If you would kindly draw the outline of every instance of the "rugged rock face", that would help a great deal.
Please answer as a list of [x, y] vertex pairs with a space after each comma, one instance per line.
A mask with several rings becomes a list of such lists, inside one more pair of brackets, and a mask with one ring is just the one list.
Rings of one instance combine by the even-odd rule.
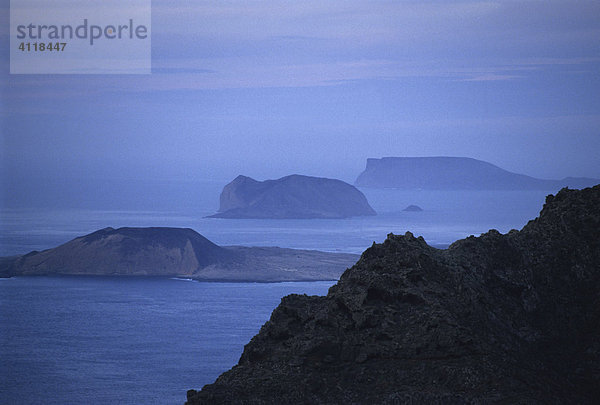
[[600, 185], [582, 191], [563, 189], [555, 196], [548, 196], [540, 216], [522, 229], [503, 235], [495, 231], [458, 241], [444, 251], [429, 247], [424, 240], [408, 233], [403, 236], [389, 235], [386, 241], [366, 250], [357, 264], [345, 272], [326, 297], [292, 295], [284, 298], [260, 332], [246, 346], [238, 365], [198, 392], [188, 391], [188, 404], [249, 403], [389, 404], [540, 403], [596, 403], [600, 395]]
[[213, 281], [259, 281], [264, 282], [310, 280], [336, 280], [345, 269], [356, 262], [357, 255], [267, 247], [220, 247], [191, 229], [175, 228], [106, 228], [85, 236], [79, 237], [56, 248], [14, 257], [0, 258], [0, 276], [61, 274], [66, 275], [180, 276]]
[[370, 207], [364, 195], [357, 189], [351, 185], [339, 180], [296, 175], [292, 175], [276, 180], [269, 180], [260, 182], [245, 176], [239, 176], [224, 187], [220, 197], [220, 212], [212, 216], [218, 218], [270, 218], [279, 219], [292, 218], [343, 218], [355, 216], [376, 215], [375, 211]]
[[565, 187], [579, 188], [588, 187], [600, 182], [598, 179], [578, 178], [567, 178], [560, 180], [544, 180], [507, 171], [487, 162], [470, 158], [458, 157], [386, 157], [379, 159], [368, 158], [366, 168], [356, 179], [355, 185], [359, 187], [413, 189], [460, 189], [483, 190], [555, 190]]

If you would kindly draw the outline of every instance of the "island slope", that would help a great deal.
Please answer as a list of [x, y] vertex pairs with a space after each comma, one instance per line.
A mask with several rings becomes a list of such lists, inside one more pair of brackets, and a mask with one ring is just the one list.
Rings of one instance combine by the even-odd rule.
[[557, 190], [564, 187], [581, 188], [592, 186], [600, 182], [598, 179], [580, 178], [567, 178], [560, 180], [545, 180], [510, 172], [485, 161], [462, 157], [385, 157], [380, 159], [369, 158], [365, 169], [354, 182], [357, 187], [412, 189], [451, 190], [455, 189], [478, 190]]
[[555, 196], [549, 196], [538, 218], [530, 222], [520, 231], [514, 230], [505, 235], [493, 230], [480, 236], [457, 241], [446, 250], [434, 249], [408, 232], [403, 236], [389, 235], [386, 241], [366, 250], [357, 264], [347, 271], [325, 297], [293, 295], [285, 297], [258, 334], [247, 344], [237, 365], [200, 391], [189, 390], [187, 404], [297, 403], [458, 404], [510, 403], [521, 404], [593, 404], [600, 395], [600, 210], [600, 185], [579, 191], [563, 189]]
[[268, 247], [220, 247], [191, 229], [154, 227], [150, 228], [106, 228], [75, 239], [55, 248], [8, 258], [0, 258], [0, 276], [35, 275], [104, 275], [127, 276], [174, 276], [215, 281], [256, 281], [263, 282], [311, 280], [336, 280], [345, 269], [356, 262], [358, 255]]
[[220, 197], [220, 205], [219, 212], [211, 217], [220, 218], [301, 219], [319, 218], [330, 219], [372, 215], [376, 214], [360, 191], [351, 185], [339, 180], [297, 175], [288, 176], [275, 180], [268, 180], [260, 182], [248, 177], [240, 175], [224, 187]]

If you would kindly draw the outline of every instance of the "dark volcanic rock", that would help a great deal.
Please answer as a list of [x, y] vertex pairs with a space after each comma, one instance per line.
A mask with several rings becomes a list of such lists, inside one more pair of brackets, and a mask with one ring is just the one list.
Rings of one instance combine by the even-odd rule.
[[458, 157], [386, 157], [379, 159], [369, 158], [365, 169], [355, 181], [355, 185], [359, 187], [412, 189], [434, 189], [509, 190], [556, 190], [564, 187], [579, 188], [588, 187], [600, 182], [598, 179], [580, 178], [569, 177], [561, 180], [545, 180], [510, 172], [487, 162], [470, 158]]
[[375, 211], [370, 207], [364, 195], [357, 189], [351, 185], [339, 180], [296, 175], [290, 175], [277, 180], [269, 180], [260, 182], [245, 176], [239, 176], [224, 187], [220, 197], [220, 212], [212, 216], [216, 218], [271, 218], [276, 219], [295, 218], [343, 218], [355, 216], [376, 215]]
[[579, 191], [564, 189], [555, 196], [549, 196], [538, 218], [530, 222], [520, 231], [512, 231], [505, 235], [493, 230], [480, 236], [457, 241], [446, 250], [437, 250], [409, 233], [403, 236], [389, 235], [386, 241], [366, 250], [357, 264], [345, 272], [326, 297], [292, 295], [285, 297], [267, 322], [245, 348], [238, 365], [198, 392], [188, 391], [188, 404], [260, 404], [283, 403], [348, 404], [421, 404], [508, 403], [596, 404], [600, 395], [600, 186]]
[[337, 280], [345, 269], [356, 262], [358, 255], [268, 247], [220, 247], [191, 229], [177, 228], [106, 228], [84, 236], [80, 237], [55, 248], [14, 257], [0, 258], [0, 277], [19, 275], [46, 275], [50, 274], [73, 275], [163, 276], [179, 276], [210, 281], [252, 281], [265, 282], [311, 280]]

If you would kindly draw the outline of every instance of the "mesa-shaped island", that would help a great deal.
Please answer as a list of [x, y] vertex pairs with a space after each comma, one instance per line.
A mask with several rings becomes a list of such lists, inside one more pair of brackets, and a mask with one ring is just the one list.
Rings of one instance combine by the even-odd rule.
[[248, 177], [240, 175], [224, 187], [220, 196], [220, 205], [219, 212], [211, 216], [215, 218], [276, 219], [334, 219], [361, 216], [377, 215], [363, 194], [353, 186], [340, 180], [298, 175], [291, 175], [275, 180], [268, 180], [260, 182]]
[[358, 255], [271, 247], [218, 246], [192, 229], [156, 227], [144, 228], [106, 228], [72, 240], [55, 248], [13, 257], [0, 258], [0, 277], [44, 275], [93, 275], [183, 277], [207, 281], [247, 281], [262, 282], [328, 280], [337, 280], [344, 270], [356, 262]]
[[298, 295], [286, 296], [259, 332], [245, 347], [238, 364], [200, 391], [189, 390], [187, 404], [261, 404], [274, 403], [301, 404], [472, 404], [505, 403], [536, 404], [596, 404], [600, 392], [600, 185], [579, 191], [563, 189], [555, 196], [549, 196], [538, 218], [529, 222], [521, 231], [514, 230], [504, 235], [492, 230], [485, 234], [457, 241], [445, 250], [432, 249], [421, 237], [389, 235], [386, 241], [366, 250], [357, 264], [347, 271], [325, 297]]
[[358, 187], [436, 190], [543, 190], [554, 191], [564, 187], [579, 188], [589, 187], [599, 183], [599, 179], [567, 177], [561, 180], [546, 180], [507, 171], [488, 162], [466, 157], [385, 157], [380, 159], [372, 158], [367, 159], [366, 168], [357, 178], [354, 184]]

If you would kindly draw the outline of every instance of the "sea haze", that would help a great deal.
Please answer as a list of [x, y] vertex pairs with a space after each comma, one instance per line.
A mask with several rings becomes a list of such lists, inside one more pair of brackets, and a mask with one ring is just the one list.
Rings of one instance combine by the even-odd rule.
[[[175, 195], [184, 195], [184, 189], [193, 189], [198, 198], [195, 204], [186, 199], [154, 199], [154, 205], [133, 204], [127, 197], [116, 197], [106, 204], [112, 209], [98, 209], [96, 205], [83, 204], [77, 208], [58, 206], [51, 208], [30, 207], [22, 208], [3, 208], [0, 212], [0, 256], [15, 255], [50, 248], [105, 227], [136, 227], [153, 226], [190, 227], [217, 244], [223, 245], [272, 246], [352, 253], [360, 253], [374, 242], [382, 242], [388, 233], [404, 234], [407, 230], [424, 237], [429, 244], [442, 247], [472, 234], [477, 235], [493, 228], [505, 233], [513, 228], [520, 229], [529, 219], [534, 218], [542, 207], [547, 191], [433, 191], [425, 190], [361, 189], [378, 215], [345, 219], [277, 220], [225, 219], [203, 218], [217, 211], [220, 188], [226, 184], [217, 185], [213, 182], [182, 185], [182, 190], [172, 190]], [[424, 212], [403, 212], [408, 205], [418, 205]]]

